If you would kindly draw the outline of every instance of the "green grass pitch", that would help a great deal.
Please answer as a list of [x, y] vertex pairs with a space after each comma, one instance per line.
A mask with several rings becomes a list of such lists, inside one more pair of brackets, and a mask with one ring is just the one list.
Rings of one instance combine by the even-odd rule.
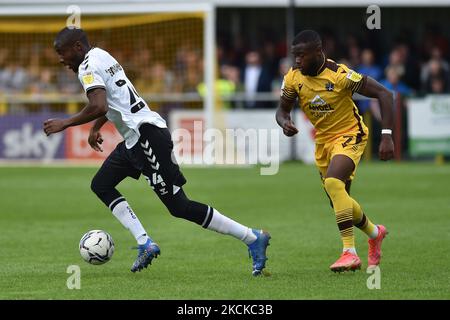
[[[267, 267], [273, 276], [257, 278], [251, 277], [251, 263], [245, 245], [231, 237], [215, 233], [183, 220], [172, 218], [143, 179], [122, 181], [119, 187], [152, 237], [160, 244], [162, 255], [147, 269], [140, 273], [132, 274], [129, 269], [137, 253], [130, 249], [136, 242], [90, 190], [90, 181], [97, 168], [52, 168], [44, 167], [22, 168], [0, 167], [0, 299], [450, 299], [450, 166], [419, 163], [390, 163], [361, 163], [351, 193], [360, 203], [368, 216], [376, 223], [384, 223], [391, 232], [384, 243], [381, 270], [381, 289], [368, 290], [366, 283], [371, 274], [366, 273], [367, 261], [367, 241], [364, 234], [355, 229], [358, 252], [363, 262], [363, 269], [354, 273], [334, 274], [328, 268], [339, 256], [341, 244], [334, 217], [314, 167], [295, 163], [281, 165], [278, 175], [260, 177], [258, 168], [184, 168], [184, 173], [188, 180], [185, 190], [192, 199], [212, 205], [226, 215], [248, 226], [267, 229], [272, 236]], [[78, 243], [82, 235], [90, 229], [105, 229], [115, 239], [116, 251], [111, 261], [101, 266], [88, 265], [79, 255]], [[81, 290], [69, 290], [66, 286], [68, 265], [79, 265], [81, 269]]]

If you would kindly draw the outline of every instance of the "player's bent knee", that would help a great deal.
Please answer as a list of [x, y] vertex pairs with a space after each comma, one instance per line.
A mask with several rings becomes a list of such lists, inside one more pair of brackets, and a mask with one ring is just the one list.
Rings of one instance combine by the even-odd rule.
[[179, 200], [168, 206], [167, 207], [171, 215], [177, 218], [185, 218], [187, 214], [188, 209], [189, 201]]
[[106, 184], [102, 183], [102, 180], [96, 176], [92, 179], [91, 184], [91, 190], [101, 199], [106, 198], [104, 197], [114, 191], [114, 187], [108, 186]]
[[92, 192], [93, 192], [97, 195], [101, 194], [101, 188], [99, 183], [97, 178], [96, 180], [96, 177], [94, 177], [91, 182], [91, 187], [90, 185]]
[[164, 202], [164, 203], [172, 216], [179, 218], [183, 218], [185, 217], [188, 210], [189, 200], [185, 195], [184, 193], [181, 193], [181, 189], [179, 192], [171, 197], [165, 201]]
[[164, 199], [164, 203], [172, 216], [190, 221], [196, 223], [200, 225], [205, 221], [206, 215], [208, 211], [208, 206], [188, 199], [181, 189], [179, 192], [168, 199]]
[[334, 199], [339, 192], [344, 191], [345, 191], [345, 183], [337, 178], [333, 178], [329, 177], [331, 178], [326, 178], [324, 182], [325, 189], [327, 193], [331, 199]]

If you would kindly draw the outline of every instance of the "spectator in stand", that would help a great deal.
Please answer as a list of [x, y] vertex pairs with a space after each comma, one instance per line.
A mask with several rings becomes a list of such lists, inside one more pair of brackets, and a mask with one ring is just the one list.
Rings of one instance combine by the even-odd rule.
[[348, 62], [347, 66], [350, 68], [355, 69], [361, 62], [361, 51], [360, 47], [358, 43], [358, 39], [353, 35], [349, 35], [346, 41], [347, 55], [346, 55]]
[[7, 78], [4, 75], [6, 69], [8, 56], [9, 56], [9, 50], [6, 48], [0, 48], [0, 90], [2, 91], [6, 91], [6, 82]]
[[56, 78], [56, 84], [58, 88], [58, 92], [62, 94], [73, 94], [82, 93], [83, 88], [77, 82], [73, 81], [73, 71], [69, 70], [65, 68], [59, 68], [59, 69], [56, 73], [55, 80]]
[[[385, 70], [386, 78], [380, 81], [381, 84], [394, 93], [395, 97], [395, 108], [400, 105], [403, 110], [404, 108], [404, 101], [401, 97], [411, 95], [413, 91], [404, 83], [401, 81], [401, 77], [404, 72], [401, 64], [394, 64], [392, 65], [388, 65]], [[374, 132], [378, 132], [382, 129], [380, 126], [381, 117], [381, 113], [379, 104], [377, 100], [370, 100], [370, 107], [371, 113], [376, 121], [372, 121], [372, 129]], [[407, 145], [406, 112], [402, 112], [402, 125], [403, 129], [402, 140], [402, 150], [405, 151], [407, 150]], [[380, 138], [377, 134], [372, 137], [373, 141], [372, 148], [372, 153], [376, 153]], [[401, 96], [396, 96], [398, 92]]]
[[264, 65], [265, 65], [272, 78], [276, 76], [278, 74], [279, 62], [280, 59], [277, 55], [275, 43], [272, 41], [269, 40], [265, 41], [262, 47], [263, 52], [262, 59], [264, 61]]
[[414, 90], [420, 90], [420, 69], [417, 57], [414, 57], [410, 50], [410, 46], [405, 43], [401, 43], [396, 45], [394, 49], [398, 54], [400, 63], [403, 67], [404, 71], [401, 80], [408, 86]]
[[322, 37], [322, 47], [324, 52], [326, 56], [336, 61], [340, 59], [341, 58], [339, 53], [338, 46], [336, 39], [336, 37], [333, 31], [327, 28], [325, 28], [320, 31], [320, 33]]
[[54, 75], [52, 71], [49, 67], [43, 67], [40, 71], [38, 78], [32, 80], [35, 80], [30, 83], [30, 92], [32, 95], [36, 95], [56, 93], [58, 92], [58, 89], [54, 81]]
[[169, 70], [166, 67], [163, 63], [159, 62], [155, 62], [154, 64], [148, 67], [142, 69], [140, 76], [135, 82], [135, 86], [138, 92], [147, 93], [151, 94], [154, 93], [162, 93], [171, 92], [173, 86], [174, 78], [173, 73]]
[[[356, 71], [362, 74], [369, 76], [378, 81], [380, 81], [382, 76], [382, 70], [379, 66], [375, 64], [375, 58], [374, 54], [372, 50], [368, 48], [362, 50], [361, 57], [361, 64], [356, 67]], [[371, 100], [357, 100], [357, 106], [360, 112], [363, 114], [368, 111], [371, 107]]]
[[[404, 72], [400, 65], [390, 65], [385, 69], [386, 78], [380, 81], [380, 83], [395, 94], [398, 93], [402, 96], [408, 96], [412, 94], [412, 90], [404, 83], [400, 80], [403, 72]], [[369, 103], [370, 111], [377, 123], [373, 123], [377, 129], [382, 118], [380, 108], [378, 102], [375, 100], [370, 100]]]
[[28, 86], [29, 80], [29, 76], [27, 71], [18, 63], [13, 61], [11, 64], [7, 65], [1, 74], [0, 85], [6, 91], [14, 93], [18, 93], [25, 92]]
[[176, 92], [197, 92], [197, 87], [203, 80], [203, 61], [200, 54], [199, 50], [191, 48], [187, 45], [183, 46], [178, 50], [176, 55], [175, 74], [176, 79], [174, 88]]
[[183, 92], [197, 92], [197, 86], [202, 82], [203, 78], [203, 61], [200, 52], [196, 50], [189, 50], [186, 59], [186, 65], [185, 72], [184, 85]]
[[371, 49], [367, 48], [362, 50], [361, 57], [361, 63], [356, 69], [357, 72], [364, 74], [373, 78], [378, 81], [382, 78], [383, 72], [382, 74], [382, 69], [377, 65], [375, 63], [375, 57], [374, 53]]
[[[257, 93], [266, 92], [271, 92], [271, 85], [272, 79], [269, 70], [262, 64], [261, 57], [258, 51], [253, 50], [246, 54], [246, 63], [241, 75], [242, 77], [242, 81], [246, 95], [251, 98], [255, 96]], [[245, 108], [270, 108], [274, 105], [269, 101], [260, 101], [248, 100], [245, 104]]]
[[[443, 89], [439, 90], [439, 93], [444, 93], [449, 91], [449, 72], [444, 70], [443, 66], [439, 60], [431, 60], [428, 64], [429, 69], [428, 74], [423, 84], [423, 91], [425, 94], [434, 92], [435, 94], [437, 89], [440, 85]], [[435, 87], [433, 90], [433, 82]]]
[[446, 81], [441, 77], [433, 77], [431, 78], [430, 79], [430, 89], [429, 93], [432, 94], [447, 94], [449, 93], [448, 86], [446, 83]]
[[143, 72], [150, 72], [150, 63], [154, 62], [155, 60], [151, 53], [149, 49], [144, 47], [141, 45], [135, 49], [131, 55], [130, 59], [120, 60], [117, 59], [124, 59], [124, 55], [121, 50], [115, 50], [112, 52], [112, 56], [119, 57], [115, 59], [121, 64], [123, 68], [128, 69], [129, 77], [133, 77], [139, 79], [140, 79], [144, 76]]
[[[233, 94], [237, 92], [242, 92], [244, 91], [244, 87], [241, 81], [240, 82], [241, 77], [239, 68], [233, 65], [226, 65], [226, 64], [221, 67], [221, 72], [225, 80], [228, 81], [233, 84], [229, 87], [234, 87]], [[236, 109], [242, 109], [244, 106], [244, 101], [240, 100], [242, 101], [230, 101], [230, 107]]]
[[399, 50], [395, 49], [392, 49], [389, 54], [388, 57], [388, 61], [384, 71], [385, 71], [385, 76], [387, 76], [387, 68], [390, 67], [395, 67], [397, 72], [400, 76], [401, 77], [404, 75], [405, 71], [404, 60], [403, 62], [402, 56]]
[[272, 82], [272, 92], [278, 97], [280, 96], [282, 83], [285, 75], [293, 65], [292, 60], [289, 58], [282, 58], [279, 63], [278, 74], [274, 79]]
[[432, 57], [434, 48], [438, 48], [442, 56], [448, 58], [450, 53], [450, 45], [448, 37], [444, 35], [441, 29], [438, 25], [434, 24], [430, 24], [425, 26], [425, 32], [423, 33], [423, 37], [421, 42], [421, 46], [423, 54], [427, 59]]
[[[221, 66], [219, 78], [215, 82], [215, 92], [217, 96], [215, 97], [217, 109], [221, 110], [224, 109], [231, 109], [233, 106], [233, 102], [227, 100], [232, 97], [236, 90], [236, 84], [233, 78], [238, 79], [239, 74], [234, 74], [237, 69], [236, 67], [225, 64]], [[198, 92], [201, 97], [204, 97], [206, 93], [206, 86], [204, 82], [201, 82], [197, 87]]]
[[450, 91], [450, 70], [449, 65], [442, 57], [440, 49], [436, 46], [431, 52], [431, 59], [427, 63], [423, 65], [421, 75], [422, 87], [422, 91], [424, 94], [431, 93], [446, 93]]
[[386, 78], [380, 81], [380, 83], [391, 91], [400, 93], [403, 96], [408, 96], [412, 94], [412, 90], [405, 83], [400, 80], [405, 70], [400, 66], [396, 65], [390, 65], [385, 69]]

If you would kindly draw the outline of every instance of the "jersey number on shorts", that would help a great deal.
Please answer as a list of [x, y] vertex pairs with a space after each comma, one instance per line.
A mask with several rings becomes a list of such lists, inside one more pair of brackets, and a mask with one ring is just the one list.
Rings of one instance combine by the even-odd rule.
[[[131, 86], [127, 85], [130, 97], [130, 102], [131, 112], [134, 113], [138, 112], [140, 110], [146, 106], [144, 102], [140, 99], [140, 97], [135, 90], [134, 87], [129, 88]], [[121, 79], [115, 82], [115, 84], [119, 87], [121, 87], [127, 83], [125, 80]], [[136, 95], [138, 99], [139, 97], [139, 101], [137, 103]]]

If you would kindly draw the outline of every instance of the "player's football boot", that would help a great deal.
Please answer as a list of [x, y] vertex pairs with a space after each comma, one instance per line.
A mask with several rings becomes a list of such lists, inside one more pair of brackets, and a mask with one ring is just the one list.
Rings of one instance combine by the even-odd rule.
[[148, 238], [146, 243], [143, 245], [139, 245], [139, 246], [134, 248], [134, 249], [138, 249], [138, 255], [131, 269], [132, 272], [140, 271], [144, 268], [147, 268], [153, 259], [153, 258], [157, 258], [157, 257], [160, 253], [160, 249], [158, 245], [149, 238]]
[[[252, 243], [248, 247], [249, 255], [251, 256], [253, 264], [252, 265], [253, 269], [252, 274], [254, 276], [258, 276], [262, 274], [265, 267], [266, 260], [268, 259], [266, 255], [266, 251], [268, 244], [269, 246], [269, 241], [271, 237], [269, 233], [265, 231], [252, 229], [252, 232], [256, 235], [257, 239]], [[264, 273], [267, 275], [269, 273]]]
[[331, 271], [336, 272], [354, 271], [361, 268], [361, 261], [359, 257], [355, 254], [354, 254], [349, 251], [344, 251], [340, 257], [335, 263], [330, 266]]
[[369, 239], [368, 242], [369, 247], [368, 248], [368, 267], [375, 266], [379, 265], [381, 258], [382, 253], [381, 249], [381, 245], [384, 239], [388, 233], [387, 229], [382, 225], [377, 225], [378, 231], [378, 236], [374, 239]]

